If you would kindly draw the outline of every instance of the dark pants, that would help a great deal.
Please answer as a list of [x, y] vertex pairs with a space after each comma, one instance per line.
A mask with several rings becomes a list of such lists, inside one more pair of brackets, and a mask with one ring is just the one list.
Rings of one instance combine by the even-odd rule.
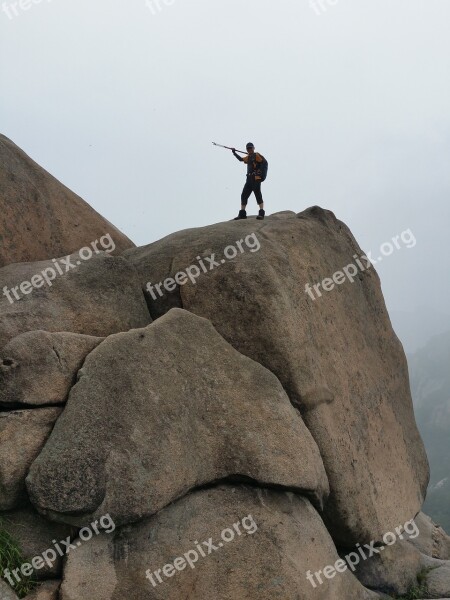
[[263, 203], [263, 199], [261, 189], [261, 181], [257, 179], [257, 182], [253, 176], [249, 176], [242, 191], [241, 198], [241, 204], [246, 206], [249, 198], [252, 193], [254, 193], [258, 204], [259, 205]]

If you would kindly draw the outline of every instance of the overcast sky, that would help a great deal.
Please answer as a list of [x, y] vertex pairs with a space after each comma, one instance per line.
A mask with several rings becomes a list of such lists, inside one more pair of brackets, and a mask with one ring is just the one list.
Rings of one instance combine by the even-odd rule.
[[[402, 247], [377, 265], [388, 306], [393, 313], [418, 310], [440, 315], [443, 330], [450, 328], [449, 239], [450, 215], [450, 0], [229, 0], [51, 0], [13, 2], [3, 1], [0, 19], [1, 130], [43, 166], [141, 245], [175, 231], [229, 219], [237, 214], [245, 169], [227, 151], [212, 147], [212, 141], [243, 148], [249, 140], [269, 159], [269, 177], [263, 188], [268, 213], [289, 209], [298, 212], [316, 203], [332, 211], [349, 225], [361, 246], [379, 256], [380, 245], [410, 228], [418, 242], [411, 248]], [[256, 213], [254, 197], [248, 206]]]

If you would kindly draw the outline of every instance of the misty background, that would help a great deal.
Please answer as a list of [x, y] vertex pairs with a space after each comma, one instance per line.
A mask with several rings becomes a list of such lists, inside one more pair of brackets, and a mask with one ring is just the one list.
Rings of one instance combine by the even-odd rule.
[[[398, 250], [377, 265], [391, 317], [407, 350], [414, 351], [433, 334], [450, 329], [449, 286], [450, 108], [450, 5], [447, 0], [332, 0], [320, 0], [286, 0], [277, 3], [269, 0], [227, 0], [226, 4], [202, 0], [75, 0], [44, 0], [15, 15], [10, 1], [4, 1], [0, 15], [1, 130], [33, 158], [127, 234], [137, 245], [146, 244], [178, 230], [230, 219], [237, 214], [245, 170], [228, 151], [214, 148], [213, 141], [243, 149], [249, 140], [269, 159], [269, 177], [263, 188], [267, 213], [290, 209], [299, 212], [315, 204], [331, 210], [350, 227], [362, 248], [375, 254], [381, 245], [410, 227], [418, 242], [414, 248]], [[257, 212], [253, 196], [248, 209]]]
[[[237, 214], [245, 170], [228, 151], [212, 147], [213, 141], [243, 149], [250, 140], [269, 161], [269, 177], [263, 188], [267, 213], [290, 209], [297, 212], [317, 203], [348, 224], [362, 248], [377, 257], [381, 245], [410, 228], [417, 242], [413, 248], [402, 247], [376, 266], [393, 324], [409, 355], [416, 412], [430, 455], [438, 454], [437, 464], [450, 464], [450, 446], [430, 448], [437, 436], [424, 422], [439, 404], [433, 427], [442, 427], [447, 440], [450, 427], [450, 384], [447, 373], [450, 356], [450, 254], [449, 250], [450, 196], [450, 3], [446, 0], [256, 0], [216, 2], [201, 0], [42, 0], [24, 10], [5, 0], [0, 13], [0, 129], [29, 155], [121, 229], [138, 245], [147, 244], [177, 230], [230, 219]], [[450, 500], [450, 467], [438, 476], [433, 466], [433, 486], [445, 479]], [[257, 206], [252, 196], [248, 209], [254, 214]]]

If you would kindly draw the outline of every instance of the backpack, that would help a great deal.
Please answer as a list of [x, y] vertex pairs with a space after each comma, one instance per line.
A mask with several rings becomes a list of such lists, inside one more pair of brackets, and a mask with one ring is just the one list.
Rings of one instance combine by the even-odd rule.
[[261, 165], [259, 166], [259, 170], [261, 174], [261, 181], [265, 181], [266, 177], [267, 179], [268, 167], [268, 162], [265, 158], [265, 157], [260, 154], [262, 161]]

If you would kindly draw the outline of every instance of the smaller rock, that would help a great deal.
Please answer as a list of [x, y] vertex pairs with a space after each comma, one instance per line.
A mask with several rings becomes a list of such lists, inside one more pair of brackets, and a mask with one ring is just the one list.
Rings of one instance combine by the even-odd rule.
[[0, 580], [0, 600], [18, 600], [18, 598], [11, 588], [7, 585], [8, 584], [1, 579]]
[[58, 600], [58, 594], [61, 582], [59, 581], [46, 581], [40, 585], [30, 594], [26, 596], [24, 600]]
[[[67, 332], [104, 337], [114, 333], [148, 325], [151, 320], [136, 270], [124, 258], [103, 253], [94, 256], [89, 260], [80, 262], [77, 255], [59, 259], [71, 264], [74, 268], [56, 277], [55, 264], [52, 260], [33, 263], [12, 264], [0, 269], [0, 282], [10, 290], [16, 290], [20, 300], [0, 295], [0, 350], [18, 335], [31, 331], [42, 330], [56, 332]], [[23, 283], [29, 284], [28, 291], [36, 276], [40, 277], [37, 288], [32, 287], [30, 292], [24, 295], [17, 292], [18, 288]], [[44, 281], [43, 272], [46, 276], [51, 285]]]
[[[58, 543], [62, 540], [66, 541], [68, 535], [73, 539], [77, 534], [77, 529], [66, 525], [48, 521], [39, 515], [31, 505], [16, 511], [1, 514], [1, 526], [17, 543], [21, 550], [23, 556], [29, 563], [34, 557], [41, 556], [47, 549], [54, 549], [53, 539]], [[47, 563], [40, 569], [34, 571], [33, 578], [39, 580], [43, 580], [60, 576], [62, 572], [63, 559], [57, 552], [57, 556], [50, 567]], [[65, 548], [64, 544], [60, 544], [60, 548]]]
[[439, 599], [443, 600], [450, 597], [450, 561], [434, 559], [422, 554], [422, 567], [428, 570], [426, 577], [427, 589], [427, 593], [425, 597], [431, 599]]
[[19, 404], [42, 406], [58, 404], [65, 402], [78, 370], [80, 369], [85, 358], [104, 338], [70, 333], [51, 333], [44, 331], [34, 331], [25, 333], [16, 337], [4, 347], [0, 357], [0, 403], [10, 407]]
[[447, 564], [431, 570], [427, 577], [428, 597], [431, 598], [450, 597], [450, 561], [447, 561]]
[[371, 589], [388, 594], [403, 596], [407, 594], [409, 590], [417, 584], [417, 576], [422, 567], [422, 556], [418, 550], [406, 542], [398, 541], [395, 546], [385, 546], [382, 550], [377, 547], [378, 553], [362, 561], [357, 565], [355, 574], [362, 584]]
[[6, 511], [15, 508], [18, 504], [26, 499], [25, 481], [29, 468], [40, 452], [52, 430], [55, 422], [62, 412], [61, 408], [45, 408], [40, 409], [6, 412], [0, 412], [0, 511]]
[[434, 558], [445, 560], [450, 559], [450, 537], [439, 525], [435, 524], [431, 518], [421, 511], [414, 520], [420, 533], [413, 538], [409, 537], [405, 534], [409, 542], [417, 548], [421, 553]]

